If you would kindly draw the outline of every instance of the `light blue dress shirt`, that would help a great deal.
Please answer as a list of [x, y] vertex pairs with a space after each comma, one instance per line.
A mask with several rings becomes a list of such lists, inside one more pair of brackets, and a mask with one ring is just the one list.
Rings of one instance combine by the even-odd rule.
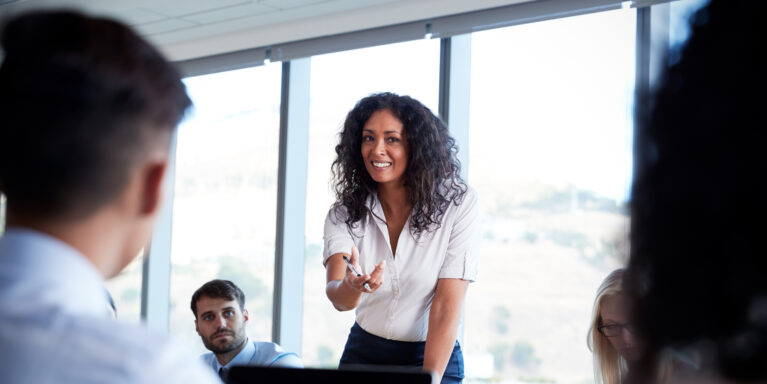
[[154, 333], [143, 327], [119, 323], [110, 318], [102, 277], [91, 263], [78, 251], [60, 240], [35, 231], [10, 227], [0, 239], [0, 383], [216, 383], [219, 379], [201, 364], [189, 363], [195, 358], [188, 355], [188, 350], [168, 340], [165, 335]]
[[253, 365], [271, 367], [303, 368], [303, 364], [300, 358], [294, 353], [285, 351], [282, 347], [277, 344], [269, 342], [260, 342], [247, 340], [244, 348], [229, 362], [225, 365], [220, 364], [213, 353], [207, 353], [201, 356], [202, 360], [213, 369], [214, 372], [218, 372], [222, 367], [226, 373], [232, 366], [239, 365]]

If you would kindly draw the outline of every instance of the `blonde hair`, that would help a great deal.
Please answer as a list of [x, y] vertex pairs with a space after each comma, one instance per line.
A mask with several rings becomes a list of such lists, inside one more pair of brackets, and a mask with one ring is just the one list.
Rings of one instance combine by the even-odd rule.
[[598, 328], [601, 324], [601, 308], [602, 300], [607, 297], [623, 292], [622, 288], [624, 269], [617, 269], [609, 274], [604, 280], [598, 289], [594, 303], [591, 323], [587, 336], [587, 342], [589, 349], [593, 353], [594, 375], [596, 384], [619, 384], [625, 376], [627, 369], [626, 362], [610, 343], [608, 339], [599, 332]]

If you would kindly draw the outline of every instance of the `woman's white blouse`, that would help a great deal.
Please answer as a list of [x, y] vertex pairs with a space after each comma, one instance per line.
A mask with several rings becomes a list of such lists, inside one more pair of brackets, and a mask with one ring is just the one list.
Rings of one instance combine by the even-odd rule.
[[476, 193], [470, 187], [460, 205], [450, 204], [441, 221], [441, 227], [429, 232], [423, 231], [419, 238], [411, 234], [409, 218], [400, 234], [395, 255], [392, 254], [385, 218], [377, 195], [370, 196], [366, 204], [369, 209], [368, 214], [361, 219], [351, 232], [344, 222], [346, 215], [345, 208], [333, 205], [325, 220], [323, 263], [331, 256], [338, 253], [350, 254], [352, 245], [358, 248], [360, 257], [359, 264], [364, 273], [371, 273], [379, 261], [386, 260], [383, 285], [374, 293], [364, 293], [356, 310], [356, 320], [363, 329], [370, 333], [390, 340], [409, 341], [426, 341], [429, 313], [438, 279], [453, 278], [474, 281], [477, 274], [478, 254], [476, 247], [479, 230], [479, 208]]

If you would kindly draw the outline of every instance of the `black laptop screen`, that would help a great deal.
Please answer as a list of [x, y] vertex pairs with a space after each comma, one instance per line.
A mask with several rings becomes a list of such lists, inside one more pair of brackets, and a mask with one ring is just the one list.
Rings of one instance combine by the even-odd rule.
[[404, 370], [398, 367], [373, 367], [369, 368], [363, 367], [341, 370], [308, 368], [304, 369], [290, 368], [281, 368], [250, 366], [235, 366], [230, 369], [226, 382], [230, 384], [275, 383], [313, 383], [356, 384], [432, 384], [432, 376], [424, 372], [413, 370]]

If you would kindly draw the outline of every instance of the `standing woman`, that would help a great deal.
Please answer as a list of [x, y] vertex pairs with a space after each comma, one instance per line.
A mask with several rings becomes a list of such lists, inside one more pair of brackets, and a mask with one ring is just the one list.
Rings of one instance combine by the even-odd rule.
[[[456, 157], [457, 148], [444, 123], [416, 99], [382, 92], [360, 100], [347, 116], [336, 151], [337, 157], [332, 166], [337, 201], [331, 208], [325, 221], [324, 262], [327, 272], [326, 294], [338, 311], [356, 309], [356, 321], [350, 332], [340, 363], [340, 367], [359, 364], [421, 367], [425, 371], [436, 372], [442, 383], [459, 383], [463, 378], [463, 357], [456, 336], [468, 283], [476, 279], [478, 255], [475, 248], [479, 209], [476, 195], [460, 177], [460, 165]], [[349, 257], [359, 276], [346, 266], [343, 256]]]

